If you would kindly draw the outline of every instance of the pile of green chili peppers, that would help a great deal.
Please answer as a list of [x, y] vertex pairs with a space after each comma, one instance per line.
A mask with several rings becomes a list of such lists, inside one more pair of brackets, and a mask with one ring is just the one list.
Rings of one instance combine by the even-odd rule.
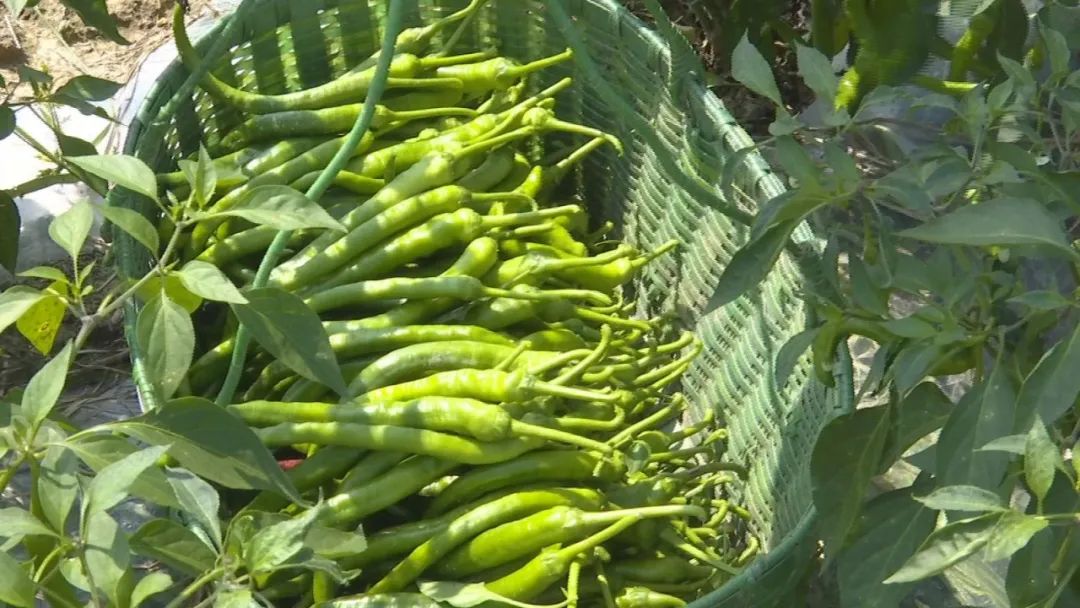
[[[728, 434], [710, 417], [681, 426], [688, 404], [676, 386], [702, 345], [668, 318], [641, 319], [623, 296], [642, 267], [676, 247], [676, 242], [645, 252], [607, 237], [613, 226], [591, 226], [582, 202], [567, 194], [584, 158], [608, 145], [621, 154], [621, 142], [605, 133], [555, 117], [555, 97], [573, 85], [568, 77], [535, 92], [532, 74], [570, 61], [570, 51], [524, 64], [484, 51], [452, 55], [432, 42], [483, 5], [481, 0], [442, 21], [402, 32], [373, 125], [321, 203], [348, 231], [296, 231], [267, 284], [297, 294], [321, 319], [349, 386], [345, 395], [299, 375], [258, 348], [248, 358], [237, 402], [227, 406], [293, 467], [286, 473], [313, 506], [297, 506], [274, 494], [259, 495], [241, 510], [291, 514], [315, 508], [317, 524], [351, 530], [363, 526], [367, 548], [337, 561], [353, 577], [345, 584], [287, 569], [257, 581], [263, 596], [281, 606], [448, 606], [418, 592], [422, 580], [483, 584], [491, 594], [519, 602], [630, 608], [682, 606], [735, 576], [758, 551], [747, 511], [727, 498], [746, 472], [722, 459]], [[233, 106], [244, 119], [212, 143], [219, 183], [209, 211], [225, 211], [260, 184], [309, 187], [337, 150], [361, 108], [376, 56], [329, 84], [278, 96], [246, 92], [210, 76], [202, 84], [217, 101]], [[214, 263], [241, 285], [249, 283], [277, 231], [232, 219], [200, 225], [186, 242], [186, 259]], [[224, 308], [216, 335], [201, 335], [205, 346], [181, 388], [187, 394], [213, 397], [219, 389], [235, 345], [236, 322]], [[182, 57], [193, 68], [199, 61], [178, 21], [177, 37]], [[186, 179], [179, 173], [160, 176], [177, 196], [186, 196]]]

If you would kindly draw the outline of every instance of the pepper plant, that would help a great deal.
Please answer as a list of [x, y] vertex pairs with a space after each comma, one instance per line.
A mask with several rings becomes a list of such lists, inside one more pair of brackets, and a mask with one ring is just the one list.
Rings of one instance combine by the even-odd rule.
[[[951, 95], [880, 86], [869, 91], [853, 109], [827, 58], [812, 47], [798, 47], [799, 73], [823, 103], [822, 119], [813, 124], [779, 106], [768, 138], [743, 153], [760, 147], [787, 177], [791, 189], [760, 207], [746, 243], [726, 269], [713, 304], [724, 305], [754, 286], [786, 247], [793, 229], [808, 218], [828, 241], [822, 251], [791, 250], [821, 266], [821, 276], [807, 284], [803, 295], [818, 321], [783, 347], [775, 366], [782, 383], [797, 359], [809, 350], [820, 380], [830, 384], [838, 345], [857, 335], [878, 346], [860, 395], [879, 394], [884, 402], [836, 418], [822, 431], [810, 465], [826, 565], [835, 567], [842, 606], [897, 606], [918, 581], [944, 572], [967, 559], [1007, 560], [1006, 588], [1009, 606], [1050, 608], [1080, 603], [1080, 340], [1080, 249], [1074, 241], [1080, 215], [1080, 73], [1072, 68], [1080, 40], [1069, 24], [1076, 11], [1050, 2], [1034, 20], [1033, 45], [1022, 62], [998, 52], [995, 67], [969, 91], [953, 90]], [[734, 51], [735, 76], [749, 88], [778, 103], [779, 95], [765, 59], [745, 40]], [[920, 471], [911, 484], [875, 495], [872, 481], [902, 460]], [[970, 385], [955, 402], [942, 391], [937, 380], [965, 373]], [[880, 109], [900, 102], [912, 108], [915, 117], [895, 117]], [[896, 134], [899, 123], [915, 131], [919, 145], [907, 146]], [[943, 128], [923, 126], [927, 116], [945, 116]], [[725, 181], [730, 200], [739, 194]]]

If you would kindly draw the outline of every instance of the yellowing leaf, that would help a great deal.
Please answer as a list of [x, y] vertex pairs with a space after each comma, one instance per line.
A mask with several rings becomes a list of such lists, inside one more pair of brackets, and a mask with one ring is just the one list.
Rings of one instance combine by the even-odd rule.
[[16, 322], [16, 329], [42, 354], [47, 355], [51, 352], [66, 312], [66, 307], [60, 294], [67, 295], [69, 290], [66, 283], [57, 281], [51, 284], [45, 292], [51, 292], [28, 309]]

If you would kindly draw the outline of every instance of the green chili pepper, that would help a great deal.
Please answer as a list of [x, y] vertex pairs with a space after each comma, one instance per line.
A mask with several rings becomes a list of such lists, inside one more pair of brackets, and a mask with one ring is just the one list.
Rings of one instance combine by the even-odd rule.
[[597, 402], [612, 402], [616, 397], [611, 394], [566, 387], [544, 382], [520, 370], [513, 372], [489, 369], [459, 369], [451, 371], [440, 372], [412, 381], [390, 385], [372, 390], [357, 397], [352, 403], [387, 403], [410, 400], [433, 395], [468, 398], [495, 403], [525, 401], [538, 396], [551, 396], [567, 399]]
[[[427, 569], [435, 565], [454, 549], [487, 530], [543, 509], [543, 504], [550, 503], [550, 498], [523, 491], [491, 501], [463, 514], [451, 521], [445, 529], [421, 544], [370, 589], [374, 593], [400, 590], [409, 584]], [[566, 509], [571, 507], [557, 506], [553, 509]]]
[[[347, 105], [311, 110], [291, 110], [253, 116], [233, 129], [220, 143], [221, 147], [228, 150], [242, 148], [255, 142], [292, 136], [329, 135], [347, 132], [355, 122], [363, 107], [363, 102]], [[478, 113], [470, 108], [448, 107], [430, 107], [426, 109], [409, 111], [398, 111], [379, 105], [376, 109], [370, 128], [378, 129], [392, 122], [405, 122], [443, 116], [474, 116]]]
[[530, 438], [513, 438], [492, 442], [481, 442], [453, 435], [429, 430], [387, 425], [367, 425], [348, 423], [301, 422], [297, 423], [283, 423], [255, 430], [261, 441], [270, 448], [303, 443], [311, 443], [324, 446], [339, 445], [363, 449], [399, 451], [432, 456], [455, 462], [470, 464], [486, 464], [504, 462], [540, 446], [544, 441]]
[[[340, 565], [347, 569], [360, 568], [393, 556], [408, 553], [437, 534], [441, 533], [456, 519], [482, 506], [509, 496], [516, 496], [522, 503], [531, 505], [535, 511], [561, 505], [573, 506], [584, 509], [595, 510], [600, 509], [605, 501], [602, 495], [595, 490], [587, 488], [542, 488], [533, 490], [504, 490], [459, 507], [439, 517], [412, 522], [381, 531], [368, 537], [368, 546], [362, 553], [339, 560]], [[521, 516], [529, 514], [526, 510]]]
[[510, 290], [488, 287], [479, 278], [464, 276], [442, 276], [419, 278], [397, 278], [362, 281], [330, 288], [316, 293], [304, 300], [314, 312], [323, 312], [336, 309], [353, 307], [378, 301], [403, 299], [418, 300], [437, 298], [454, 298], [467, 301], [489, 298], [505, 298], [538, 301], [564, 299], [578, 299], [601, 305], [611, 305], [610, 297], [600, 292], [584, 289], [559, 289], [538, 291]]
[[334, 495], [322, 503], [317, 521], [324, 525], [346, 528], [370, 514], [378, 512], [415, 493], [433, 481], [447, 474], [459, 465], [459, 463], [429, 456], [413, 456], [391, 470], [371, 480], [362, 486]]
[[[337, 446], [328, 446], [319, 450], [295, 467], [285, 472], [298, 491], [302, 493], [318, 487], [344, 473], [360, 459], [364, 452], [352, 448]], [[262, 492], [247, 506], [248, 510], [266, 511], [270, 512], [279, 510], [287, 506], [287, 499], [276, 493]]]
[[[501, 196], [493, 193], [473, 194], [458, 186], [446, 185], [401, 201], [356, 227], [323, 250], [307, 258], [300, 264], [290, 262], [278, 267], [271, 275], [270, 284], [289, 290], [295, 290], [348, 263], [364, 252], [378, 247], [390, 236], [439, 215], [457, 211], [474, 200]], [[532, 218], [522, 218], [526, 221]]]
[[353, 466], [348, 471], [342, 479], [338, 489], [339, 492], [346, 492], [360, 487], [369, 481], [389, 471], [410, 456], [404, 452], [382, 451], [375, 451], [362, 458]]
[[441, 560], [434, 570], [435, 574], [448, 580], [456, 580], [535, 553], [547, 546], [577, 541], [598, 529], [629, 517], [637, 517], [642, 519], [693, 516], [705, 519], [705, 510], [695, 506], [670, 505], [603, 512], [587, 512], [576, 508], [564, 506], [553, 507], [521, 519], [493, 527], [477, 535]]
[[596, 480], [603, 481], [612, 481], [621, 477], [625, 472], [625, 461], [616, 454], [612, 457], [604, 458], [600, 454], [571, 450], [560, 450], [529, 453], [511, 461], [475, 469], [459, 477], [434, 499], [425, 513], [425, 517], [437, 516], [460, 504], [470, 501], [482, 495], [516, 484], [525, 484], [541, 482], [568, 482]]
[[547, 548], [524, 566], [512, 573], [486, 584], [488, 589], [503, 597], [519, 601], [528, 601], [539, 595], [553, 585], [565, 578], [571, 565], [581, 554], [590, 551], [613, 538], [642, 519], [640, 515], [633, 515], [625, 517], [592, 536], [564, 548], [557, 546]]
[[602, 443], [565, 432], [515, 420], [504, 410], [494, 405], [471, 399], [437, 396], [428, 396], [403, 402], [334, 405], [322, 403], [290, 403], [263, 401], [255, 401], [229, 406], [230, 411], [238, 415], [252, 426], [269, 426], [295, 422], [298, 428], [307, 423], [341, 423], [350, 425], [349, 429], [359, 432], [355, 427], [362, 425], [384, 425], [458, 433], [489, 442], [505, 440], [515, 437], [531, 437], [565, 443], [610, 454], [612, 448]]
[[461, 82], [467, 95], [474, 95], [491, 91], [508, 89], [521, 79], [537, 71], [553, 66], [571, 59], [574, 53], [568, 49], [559, 54], [522, 65], [510, 59], [501, 57], [486, 60], [479, 63], [466, 63], [436, 68], [435, 73], [438, 78], [453, 79]]
[[[351, 263], [325, 278], [319, 290], [368, 279], [383, 277], [389, 272], [414, 261], [451, 247], [465, 244], [483, 235], [485, 231], [500, 227], [528, 224], [552, 217], [580, 212], [580, 206], [565, 206], [530, 212], [493, 216], [483, 216], [469, 208], [460, 208], [455, 211], [439, 214], [420, 225], [410, 229], [375, 248], [351, 257]], [[275, 284], [284, 286], [297, 285], [302, 283], [283, 283], [279, 277]]]
[[623, 558], [611, 563], [612, 573], [624, 578], [648, 584], [653, 583], [676, 583], [699, 580], [713, 575], [714, 571], [711, 567], [694, 564], [682, 558], [671, 556], [664, 556], [651, 558]]
[[622, 590], [615, 599], [616, 608], [678, 608], [688, 605], [685, 601], [677, 597], [657, 592], [645, 587], [629, 587]]
[[[420, 343], [404, 347], [381, 357], [358, 375], [348, 387], [348, 394], [353, 395], [413, 379], [432, 372], [459, 369], [493, 369], [515, 350], [508, 346], [465, 341], [446, 341], [435, 343]], [[563, 354], [544, 351], [528, 351], [523, 353], [515, 367], [530, 370]]]

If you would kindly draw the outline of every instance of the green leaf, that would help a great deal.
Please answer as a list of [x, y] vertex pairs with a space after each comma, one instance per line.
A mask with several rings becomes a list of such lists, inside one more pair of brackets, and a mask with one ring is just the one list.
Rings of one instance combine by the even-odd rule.
[[890, 370], [894, 377], [894, 381], [897, 391], [903, 396], [926, 377], [935, 364], [945, 356], [945, 350], [942, 346], [932, 343], [915, 343], [903, 349], [896, 357]]
[[74, 453], [59, 444], [47, 448], [36, 480], [40, 507], [45, 518], [53, 530], [62, 532], [67, 530], [67, 520], [76, 499], [79, 489], [77, 474], [79, 463]]
[[94, 586], [107, 597], [116, 608], [127, 608], [133, 588], [133, 573], [130, 568], [131, 552], [127, 538], [115, 520], [105, 511], [98, 510], [90, 514], [86, 524], [85, 543], [85, 557], [88, 578], [93, 581]]
[[220, 501], [218, 493], [210, 484], [188, 471], [181, 469], [170, 469], [167, 474], [168, 481], [172, 488], [183, 510], [192, 516], [212, 538], [219, 548], [222, 544], [222, 538], [219, 515]]
[[190, 186], [198, 208], [204, 208], [214, 197], [218, 179], [215, 165], [205, 148], [200, 145], [198, 161], [181, 160], [179, 164]]
[[817, 333], [817, 329], [807, 329], [791, 337], [780, 349], [777, 353], [775, 361], [774, 376], [777, 386], [785, 386], [798, 361], [810, 346]]
[[198, 576], [213, 569], [217, 556], [196, 534], [177, 522], [167, 519], [152, 519], [141, 526], [130, 538], [130, 544], [133, 551], [142, 556], [159, 561], [169, 567], [190, 576]]
[[[50, 97], [50, 101], [70, 106], [85, 114], [98, 116], [108, 119], [108, 114], [103, 108], [92, 103], [110, 99], [123, 86], [118, 83], [86, 75], [81, 75], [73, 78], [56, 90]], [[65, 154], [71, 153], [64, 150]]]
[[1053, 484], [1056, 468], [1063, 465], [1061, 454], [1051, 439], [1041, 419], [1037, 417], [1026, 437], [1024, 457], [1024, 477], [1027, 484], [1041, 505]]
[[56, 404], [65, 385], [72, 357], [72, 343], [68, 342], [64, 349], [42, 367], [31, 379], [23, 395], [21, 404], [22, 412], [32, 424], [36, 426], [47, 417]]
[[420, 592], [435, 601], [445, 603], [456, 608], [469, 608], [492, 602], [496, 605], [507, 605], [522, 608], [558, 608], [565, 603], [553, 605], [542, 605], [530, 604], [513, 600], [499, 595], [491, 591], [482, 583], [463, 583], [447, 581], [423, 581], [418, 584]]
[[17, 321], [24, 313], [47, 295], [42, 292], [24, 286], [16, 285], [0, 294], [0, 332], [2, 332]]
[[256, 224], [269, 226], [279, 230], [293, 230], [313, 228], [324, 228], [345, 232], [345, 227], [320, 206], [307, 198], [304, 194], [288, 186], [276, 185], [266, 185], [253, 188], [234, 206], [224, 211], [203, 215], [195, 215], [196, 219], [204, 217], [230, 216], [239, 217]]
[[1023, 305], [1034, 311], [1051, 311], [1072, 306], [1072, 302], [1056, 291], [1046, 290], [1030, 291], [1009, 299], [1008, 302]]
[[[96, 472], [100, 472], [109, 466], [139, 451], [134, 444], [125, 438], [99, 433], [77, 436], [65, 443], [84, 463]], [[180, 505], [163, 471], [157, 467], [149, 467], [130, 485], [130, 493], [159, 506], [178, 509]]]
[[152, 446], [129, 455], [101, 470], [91, 481], [87, 488], [84, 503], [86, 512], [89, 516], [111, 508], [126, 498], [131, 487], [141, 474], [156, 463], [161, 456], [168, 450], [168, 446]]
[[258, 531], [252, 538], [245, 548], [245, 559], [247, 570], [253, 573], [268, 572], [286, 563], [304, 548], [304, 540], [319, 514], [320, 508], [310, 508], [303, 515], [280, 522]]
[[1033, 245], [1048, 246], [1074, 255], [1060, 221], [1050, 214], [1043, 205], [1034, 200], [1015, 198], [998, 198], [978, 204], [962, 207], [917, 227], [902, 231], [899, 236], [930, 242], [959, 245], [986, 246], [1010, 246]]
[[774, 153], [779, 164], [787, 174], [799, 181], [800, 185], [818, 185], [821, 171], [818, 165], [806, 150], [791, 135], [776, 138], [774, 145]]
[[883, 581], [905, 563], [917, 550], [925, 538], [933, 530], [936, 514], [912, 499], [913, 488], [909, 487], [879, 495], [869, 502], [860, 519], [862, 533], [854, 538], [837, 559], [837, 569], [841, 606], [885, 608], [898, 605], [910, 591], [913, 585], [905, 584], [884, 585]]
[[203, 298], [189, 291], [177, 273], [173, 272], [163, 276], [155, 276], [147, 281], [137, 290], [136, 295], [142, 302], [148, 302], [158, 297], [163, 289], [168, 299], [178, 304], [190, 313], [194, 313], [203, 303]]
[[[19, 248], [19, 240], [21, 229], [21, 218], [17, 207], [14, 201], [7, 193], [0, 191], [0, 266], [12, 274], [16, 271]], [[0, 326], [0, 331], [4, 330]]]
[[16, 507], [0, 509], [0, 537], [11, 539], [17, 542], [25, 536], [58, 536], [53, 531], [35, 517], [29, 511]]
[[122, 36], [117, 28], [117, 20], [108, 11], [105, 0], [61, 0], [61, 2], [76, 12], [85, 24], [98, 30], [111, 40], [119, 44], [130, 44]]
[[120, 207], [105, 205], [102, 209], [102, 213], [108, 221], [128, 234], [154, 254], [158, 253], [160, 245], [158, 230], [140, 213], [134, 210]]
[[122, 87], [122, 83], [115, 82], [87, 75], [80, 75], [74, 77], [54, 91], [54, 97], [61, 97], [72, 98], [84, 101], [104, 101], [113, 97]]
[[76, 259], [82, 250], [93, 223], [94, 215], [93, 207], [87, 202], [83, 201], [75, 204], [65, 212], [54, 219], [48, 227], [48, 232], [53, 241], [66, 251], [72, 259]]
[[842, 546], [862, 506], [870, 480], [876, 474], [888, 433], [890, 417], [888, 407], [872, 407], [858, 410], [835, 419], [823, 429], [816, 442], [811, 460], [811, 480], [814, 504], [819, 512], [831, 514], [823, 520], [820, 533], [828, 555], [835, 556]]
[[1002, 499], [995, 493], [975, 486], [959, 485], [938, 488], [927, 496], [915, 498], [929, 508], [939, 510], [980, 512], [993, 511], [1004, 511], [1007, 507]]
[[1025, 451], [1027, 438], [1026, 435], [1019, 434], [1004, 436], [989, 442], [978, 450], [983, 451], [998, 451], [1010, 453], [1018, 455], [1023, 455]]
[[866, 311], [878, 316], [888, 316], [889, 312], [888, 301], [888, 292], [876, 285], [870, 275], [870, 271], [863, 260], [857, 257], [852, 257], [849, 261], [849, 270], [851, 282], [852, 298], [854, 304]]
[[1069, 337], [1057, 343], [1038, 363], [1025, 379], [1015, 404], [1016, 410], [1016, 431], [1025, 432], [1033, 422], [1037, 415], [1050, 424], [1055, 422], [1070, 409], [1080, 394], [1080, 373], [1075, 373], [1080, 367], [1080, 327], [1076, 327]]
[[1033, 607], [1052, 593], [1054, 588], [1054, 580], [1053, 565], [1058, 553], [1058, 542], [1052, 534], [1035, 534], [1027, 544], [1014, 553], [1009, 561], [1006, 579], [1006, 588], [1009, 599], [1009, 606]]
[[232, 589], [218, 593], [214, 600], [213, 608], [257, 608], [262, 605], [255, 600], [250, 589], [246, 588], [241, 588], [237, 589]]
[[28, 310], [17, 320], [16, 326], [19, 332], [40, 352], [44, 355], [48, 355], [52, 350], [57, 336], [67, 311], [67, 307], [62, 296], [68, 296], [68, 282], [66, 278], [62, 280], [54, 282], [46, 289], [47, 295]]
[[1009, 456], [1005, 454], [981, 451], [981, 447], [993, 440], [1009, 434], [1012, 428], [1015, 391], [1005, 371], [999, 366], [993, 369], [985, 382], [972, 387], [959, 402], [942, 431], [938, 441], [936, 474], [941, 485], [971, 485], [992, 490], [998, 487], [1008, 467]]
[[75, 165], [110, 182], [146, 196], [157, 201], [157, 181], [153, 170], [140, 160], [132, 156], [122, 155], [93, 155], [67, 158]]
[[927, 578], [941, 573], [950, 567], [973, 555], [984, 547], [988, 541], [995, 526], [1002, 516], [999, 512], [956, 522], [935, 531], [927, 540], [919, 551], [896, 572], [886, 579], [885, 583], [896, 583], [911, 582]]
[[989, 561], [995, 561], [1008, 558], [1028, 544], [1033, 536], [1048, 526], [1048, 520], [1011, 511], [1005, 514], [992, 531], [990, 538], [984, 550], [984, 560]]
[[751, 289], [757, 286], [768, 274], [782, 253], [799, 221], [793, 220], [769, 228], [760, 238], [739, 249], [725, 268], [705, 310], [706, 315], [735, 300]]
[[911, 315], [903, 318], [889, 320], [881, 323], [882, 327], [891, 333], [899, 337], [920, 340], [930, 339], [939, 333], [938, 328], [915, 315]]
[[157, 571], [148, 574], [140, 579], [132, 592], [130, 604], [130, 608], [138, 608], [148, 598], [154, 595], [167, 591], [174, 583], [171, 577], [166, 573], [161, 571]]
[[248, 328], [257, 342], [277, 359], [302, 376], [327, 386], [340, 395], [345, 394], [346, 386], [326, 333], [318, 316], [297, 296], [277, 288], [263, 288], [245, 292], [248, 304], [231, 304], [232, 308], [242, 324]]
[[57, 282], [69, 282], [67, 276], [60, 269], [47, 266], [37, 266], [18, 273], [16, 276], [28, 278], [37, 278]]
[[190, 315], [178, 304], [165, 297], [159, 297], [149, 301], [139, 314], [136, 326], [136, 338], [143, 354], [147, 371], [159, 392], [160, 398], [167, 399], [174, 394], [188, 370], [192, 361], [195, 343], [195, 334]]
[[823, 100], [831, 105], [838, 89], [839, 79], [833, 70], [831, 61], [822, 53], [813, 47], [802, 45], [797, 45], [797, 60], [799, 73], [805, 83], [815, 94], [817, 98]]
[[732, 77], [756, 93], [769, 99], [778, 106], [782, 105], [781, 97], [769, 64], [745, 34], [734, 49], [731, 63]]
[[17, 561], [6, 552], [0, 552], [0, 602], [21, 608], [34, 608], [35, 587], [27, 572], [23, 569]]
[[209, 300], [240, 304], [246, 304], [248, 301], [225, 275], [215, 266], [209, 263], [195, 260], [187, 263], [180, 271], [174, 273], [182, 282], [185, 288], [197, 295]]
[[1055, 29], [1043, 25], [1040, 28], [1040, 33], [1045, 44], [1047, 53], [1050, 63], [1051, 76], [1058, 77], [1064, 76], [1070, 73], [1070, 61], [1072, 54], [1066, 41], [1064, 36]]
[[316, 524], [310, 528], [304, 540], [304, 546], [310, 549], [319, 556], [330, 559], [338, 559], [363, 552], [367, 546], [366, 537], [359, 531], [347, 531], [321, 526]]
[[910, 391], [906, 396], [895, 403], [897, 419], [890, 435], [882, 462], [882, 467], [890, 466], [905, 453], [920, 439], [943, 426], [952, 412], [954, 405], [935, 382], [923, 382]]
[[300, 504], [305, 503], [271, 454], [247, 425], [221, 407], [201, 398], [173, 399], [162, 407], [138, 417], [112, 423], [108, 426], [153, 445], [172, 445], [169, 453], [184, 467], [203, 478], [230, 488], [266, 490], [280, 494]]

